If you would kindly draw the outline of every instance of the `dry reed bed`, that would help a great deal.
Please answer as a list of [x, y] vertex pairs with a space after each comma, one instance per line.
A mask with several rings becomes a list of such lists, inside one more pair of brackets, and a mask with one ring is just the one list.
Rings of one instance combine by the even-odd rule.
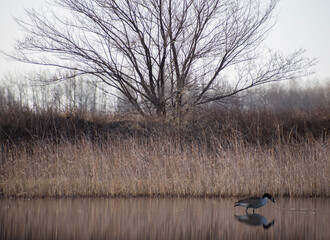
[[32, 148], [23, 145], [9, 150], [3, 149], [0, 179], [0, 189], [2, 197], [62, 197], [85, 196], [183, 196], [240, 196], [267, 192], [279, 196], [330, 196], [329, 171], [330, 167], [329, 140], [319, 140], [313, 139], [298, 143], [278, 144], [266, 147], [246, 145], [237, 142], [225, 150], [217, 141], [213, 142], [218, 147], [216, 152], [210, 152], [205, 145], [194, 143], [182, 143], [163, 139], [151, 139], [144, 143], [132, 137], [127, 139], [97, 144], [82, 140], [79, 144], [73, 144], [69, 142], [59, 144], [36, 142]]

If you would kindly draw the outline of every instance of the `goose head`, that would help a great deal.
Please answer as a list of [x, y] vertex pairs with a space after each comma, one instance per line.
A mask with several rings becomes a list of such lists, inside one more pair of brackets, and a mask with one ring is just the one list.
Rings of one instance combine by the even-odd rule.
[[274, 204], [275, 202], [274, 198], [270, 195], [271, 194], [266, 193], [263, 195], [263, 198], [267, 198], [270, 199]]

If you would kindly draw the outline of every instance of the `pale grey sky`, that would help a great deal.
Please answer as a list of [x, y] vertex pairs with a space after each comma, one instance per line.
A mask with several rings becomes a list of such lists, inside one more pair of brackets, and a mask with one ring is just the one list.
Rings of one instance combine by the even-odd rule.
[[[316, 74], [311, 78], [315, 78], [322, 80], [330, 77], [330, 0], [281, 0], [277, 8], [278, 16], [277, 23], [270, 33], [265, 45], [270, 48], [284, 53], [303, 48], [307, 50], [307, 56], [317, 58], [318, 62], [315, 68]], [[13, 16], [20, 17], [24, 14], [23, 8], [38, 7], [45, 4], [45, 0], [0, 0], [0, 30], [1, 34], [0, 41], [0, 50], [10, 51], [13, 47], [15, 39], [22, 37], [19, 27], [13, 19]], [[12, 62], [0, 55], [0, 77], [9, 72], [23, 74], [31, 70], [37, 70], [41, 67], [16, 62]]]

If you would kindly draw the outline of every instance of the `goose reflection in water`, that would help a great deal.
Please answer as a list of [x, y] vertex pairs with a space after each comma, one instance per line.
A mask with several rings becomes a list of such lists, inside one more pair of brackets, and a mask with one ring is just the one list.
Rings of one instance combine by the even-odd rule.
[[275, 220], [268, 222], [268, 220], [263, 216], [259, 214], [248, 214], [246, 215], [234, 215], [235, 219], [239, 221], [247, 224], [251, 226], [256, 226], [263, 225], [263, 228], [267, 229], [272, 226], [274, 225]]

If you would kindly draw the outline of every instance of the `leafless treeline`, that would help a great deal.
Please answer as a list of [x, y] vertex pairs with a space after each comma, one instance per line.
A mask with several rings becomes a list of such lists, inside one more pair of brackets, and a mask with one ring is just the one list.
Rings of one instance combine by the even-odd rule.
[[[51, 110], [60, 113], [77, 113], [90, 114], [114, 112], [116, 109], [115, 99], [110, 97], [104, 92], [99, 89], [94, 84], [90, 84], [85, 80], [77, 78], [72, 78], [65, 81], [51, 84], [47, 84], [44, 82], [32, 77], [31, 80], [24, 79], [24, 77], [6, 75], [0, 80], [1, 84], [0, 91], [0, 104], [2, 107], [7, 106], [13, 106], [26, 107], [37, 112]], [[42, 78], [46, 78], [46, 73], [44, 73]]]
[[[49, 84], [44, 84], [36, 79], [28, 82], [21, 77], [8, 75], [1, 79], [0, 96], [0, 104], [3, 108], [6, 105], [17, 105], [21, 107], [27, 107], [36, 111], [49, 109], [63, 113], [86, 113], [90, 114], [115, 113], [134, 113], [136, 110], [131, 106], [129, 102], [112, 97], [107, 94], [94, 85], [89, 84], [85, 79], [71, 79], [59, 83]], [[287, 111], [301, 111], [305, 112], [312, 111], [316, 109], [326, 109], [330, 110], [330, 79], [321, 84], [314, 84], [310, 86], [305, 86], [299, 83], [291, 84], [274, 84], [269, 88], [261, 87], [250, 90], [243, 95], [226, 102], [227, 103], [219, 107], [240, 110], [267, 110], [280, 113]], [[201, 108], [213, 108], [215, 104], [209, 104]]]

